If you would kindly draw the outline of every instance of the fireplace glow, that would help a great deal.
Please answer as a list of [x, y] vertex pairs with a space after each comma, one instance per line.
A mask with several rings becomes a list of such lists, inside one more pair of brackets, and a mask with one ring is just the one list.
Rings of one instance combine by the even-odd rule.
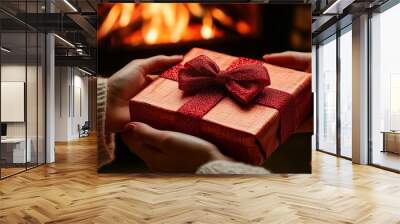
[[153, 44], [176, 43], [182, 41], [188, 41], [205, 40], [223, 37], [233, 32], [240, 34], [246, 34], [251, 32], [250, 25], [242, 19], [236, 20], [222, 9], [215, 6], [208, 5], [204, 5], [197, 3], [132, 3], [118, 3], [114, 4], [104, 4], [110, 9], [104, 14], [104, 18], [98, 30], [98, 39], [101, 40], [107, 38], [111, 38], [111, 43], [115, 43], [134, 46], [142, 44], [152, 45]]
[[203, 23], [201, 29], [201, 36], [205, 39], [209, 39], [213, 37], [214, 35], [213, 27], [213, 23], [212, 19], [211, 14], [208, 13], [204, 15], [203, 19]]

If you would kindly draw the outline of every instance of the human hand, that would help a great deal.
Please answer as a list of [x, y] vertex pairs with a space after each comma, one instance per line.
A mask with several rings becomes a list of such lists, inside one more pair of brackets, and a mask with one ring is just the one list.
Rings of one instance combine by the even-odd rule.
[[311, 53], [301, 52], [289, 51], [285, 51], [285, 52], [269, 54], [264, 55], [263, 58], [266, 62], [272, 64], [280, 66], [294, 69], [306, 72], [311, 72], [312, 64], [312, 57]]
[[152, 80], [146, 75], [162, 71], [180, 62], [184, 57], [180, 55], [170, 56], [159, 55], [159, 56], [149, 57], [151, 58], [133, 60], [128, 64], [108, 79], [108, 87], [106, 111], [105, 128], [107, 132], [112, 132], [121, 131], [126, 123], [130, 122], [129, 105], [129, 100], [148, 84]]
[[121, 134], [123, 140], [130, 150], [144, 160], [151, 171], [155, 172], [192, 173], [196, 171], [200, 166], [210, 161], [217, 160], [233, 160], [219, 152], [218, 148], [213, 144], [199, 138], [189, 135], [181, 133], [169, 131], [164, 131], [155, 129], [146, 124], [138, 122], [131, 122], [125, 126], [123, 131]]

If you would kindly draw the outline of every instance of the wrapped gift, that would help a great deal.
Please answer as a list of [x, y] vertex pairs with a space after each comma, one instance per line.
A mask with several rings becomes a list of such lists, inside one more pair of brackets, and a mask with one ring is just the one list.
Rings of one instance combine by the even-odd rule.
[[144, 122], [158, 129], [170, 130], [190, 134], [212, 142], [225, 154], [239, 161], [256, 165], [262, 164], [269, 155], [293, 133], [305, 118], [312, 113], [311, 74], [265, 63], [254, 59], [240, 58], [199, 48], [194, 48], [184, 56], [184, 60], [179, 64], [167, 70], [138, 94], [130, 100], [130, 111], [132, 121]]

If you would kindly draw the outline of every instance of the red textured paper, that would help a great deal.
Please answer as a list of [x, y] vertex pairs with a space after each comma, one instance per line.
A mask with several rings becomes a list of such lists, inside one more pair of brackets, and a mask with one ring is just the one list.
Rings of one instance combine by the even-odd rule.
[[[270, 65], [263, 63], [270, 75], [271, 83], [258, 98], [261, 105], [252, 105], [245, 107], [241, 106], [235, 101], [226, 96], [221, 89], [214, 89], [219, 94], [211, 94], [212, 98], [203, 94], [192, 96], [186, 96], [178, 88], [177, 79], [176, 73], [180, 66], [174, 67], [163, 74], [163, 78], [157, 79], [131, 100], [130, 105], [132, 120], [144, 122], [157, 128], [178, 131], [194, 135], [212, 142], [224, 153], [240, 161], [255, 164], [261, 164], [280, 144], [282, 124], [280, 119], [284, 114], [289, 112], [291, 116], [286, 116], [290, 121], [285, 124], [294, 124], [296, 128], [312, 110], [311, 74]], [[241, 63], [248, 63], [245, 59], [239, 60], [234, 57], [202, 49], [194, 49], [186, 55], [182, 64], [199, 55], [206, 55], [217, 63], [221, 70], [225, 70], [233, 66], [237, 66]], [[274, 97], [280, 94], [290, 94], [293, 100], [282, 105], [284, 109], [279, 112], [275, 109], [261, 104], [263, 101], [274, 104]], [[204, 98], [209, 105], [195, 105], [193, 100], [195, 96]], [[206, 110], [203, 117], [197, 116], [199, 110]], [[277, 104], [282, 104], [282, 101], [276, 101]]]

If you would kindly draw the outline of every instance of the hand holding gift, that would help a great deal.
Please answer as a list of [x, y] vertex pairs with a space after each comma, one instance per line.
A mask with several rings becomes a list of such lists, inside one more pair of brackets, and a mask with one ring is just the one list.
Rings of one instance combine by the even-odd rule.
[[145, 161], [149, 168], [156, 172], [193, 172], [200, 166], [205, 163], [214, 160], [232, 160], [225, 156], [212, 144], [206, 141], [196, 137], [175, 132], [158, 130], [142, 123], [129, 123], [130, 119], [129, 110], [129, 100], [144, 88], [152, 81], [152, 77], [147, 76], [164, 70], [178, 63], [182, 60], [182, 56], [164, 56], [160, 55], [149, 58], [134, 60], [109, 78], [107, 83], [108, 87], [106, 113], [106, 132], [122, 132], [122, 136], [124, 141], [131, 150]]
[[155, 129], [146, 124], [138, 122], [131, 122], [125, 126], [122, 136], [123, 140], [128, 146], [130, 150], [144, 160], [151, 171], [156, 172], [164, 172], [193, 173], [202, 165], [208, 162], [216, 160], [232, 160], [220, 153], [217, 147], [211, 143], [196, 137], [182, 133]]
[[[173, 66], [183, 59], [179, 56], [168, 57], [164, 56], [158, 56], [147, 59], [135, 60], [126, 66], [109, 80], [108, 101], [107, 109], [108, 131], [119, 131], [123, 129], [122, 136], [131, 151], [140, 156], [153, 171], [164, 172], [171, 172], [192, 171], [203, 164], [213, 160], [231, 160], [230, 158], [220, 153], [221, 148], [209, 142], [207, 136], [199, 138], [190, 135], [172, 131], [164, 131], [153, 128], [159, 128], [161, 122], [169, 121], [169, 117], [162, 114], [154, 117], [154, 110], [145, 115], [146, 118], [161, 121], [153, 123], [144, 121], [152, 126], [137, 122], [126, 124], [130, 121], [127, 100], [139, 94], [151, 101], [143, 92], [151, 90], [156, 94], [161, 92], [163, 96], [171, 95], [160, 102], [161, 107], [174, 107], [178, 109], [180, 102], [173, 98], [178, 88], [178, 83], [174, 81], [172, 86], [162, 85], [158, 82], [166, 79], [177, 80], [178, 78], [176, 69], [181, 67], [185, 62], [199, 54], [209, 54], [222, 70], [233, 65], [232, 61], [233, 57], [203, 50], [198, 48], [187, 55], [185, 61], [177, 65]], [[232, 100], [222, 99], [226, 112], [233, 109], [233, 115], [238, 108], [240, 116], [244, 115], [243, 125], [246, 121], [245, 117], [255, 120], [251, 113], [242, 113], [256, 106], [258, 113], [258, 119], [271, 119], [265, 138], [270, 140], [266, 146], [267, 156], [271, 153], [279, 141], [278, 127], [279, 113], [269, 110], [262, 112], [259, 105], [241, 109], [240, 103], [231, 104]], [[267, 55], [263, 58], [269, 63], [304, 71], [308, 72], [311, 61], [305, 53], [301, 55], [295, 52]], [[268, 71], [272, 68], [272, 73], [287, 73], [292, 76], [288, 83], [284, 83], [285, 90], [291, 93], [299, 92], [300, 87], [308, 87], [309, 78], [310, 74], [296, 73], [295, 71], [267, 65]], [[146, 78], [146, 74], [160, 71], [172, 66], [173, 67], [163, 74], [164, 79], [156, 79], [152, 86], [143, 90], [151, 80]], [[239, 155], [253, 155], [257, 158], [264, 153], [259, 151], [239, 151]], [[307, 108], [311, 105], [307, 101], [301, 111], [305, 116], [308, 112]], [[257, 164], [257, 160], [249, 160], [242, 156], [238, 156], [239, 160]], [[278, 76], [273, 74], [273, 85], [286, 80], [277, 80]], [[232, 152], [221, 149], [228, 155], [235, 155], [235, 146]], [[187, 119], [186, 128], [190, 128], [191, 121]], [[300, 91], [306, 94], [306, 99], [310, 98], [308, 92]], [[191, 97], [183, 97], [185, 102]], [[229, 125], [230, 120], [226, 120], [225, 124]], [[233, 133], [221, 133], [228, 136]], [[165, 130], [174, 130], [166, 128], [160, 128]], [[260, 125], [260, 122], [252, 123]], [[147, 96], [154, 98], [151, 94]], [[223, 60], [226, 56], [227, 60]], [[222, 60], [214, 60], [220, 58]]]
[[[174, 131], [189, 134], [206, 140], [213, 143], [226, 155], [243, 162], [257, 165], [261, 165], [279, 145], [285, 142], [300, 124], [312, 111], [311, 74], [282, 67], [247, 58], [240, 58], [203, 49], [196, 48], [187, 53], [182, 62], [165, 71], [162, 75], [130, 100], [131, 120], [148, 124], [157, 129]], [[229, 78], [224, 75], [229, 73]]]
[[108, 79], [107, 107], [106, 122], [105, 126], [108, 132], [112, 132], [121, 131], [125, 124], [130, 121], [129, 108], [129, 100], [147, 85], [149, 81], [146, 77], [147, 75], [162, 71], [178, 63], [183, 59], [181, 55], [171, 56], [166, 56], [161, 55], [143, 59], [134, 60], [128, 64]]

